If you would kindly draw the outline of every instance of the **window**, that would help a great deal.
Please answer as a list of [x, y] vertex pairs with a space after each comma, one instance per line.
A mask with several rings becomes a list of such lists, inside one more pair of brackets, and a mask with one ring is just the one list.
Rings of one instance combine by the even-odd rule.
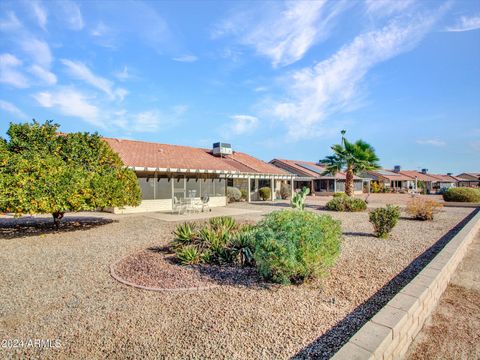
[[187, 178], [186, 181], [186, 197], [191, 198], [196, 198], [200, 197], [200, 192], [201, 180], [197, 178]]
[[171, 199], [172, 197], [172, 183], [173, 179], [165, 178], [167, 177], [163, 177], [161, 178], [157, 178], [155, 182], [155, 199]]
[[154, 198], [154, 192], [155, 180], [152, 174], [152, 177], [146, 177], [138, 178], [139, 183], [141, 188], [142, 196], [142, 200], [153, 200]]
[[227, 179], [227, 186], [232, 187], [234, 186], [234, 180], [232, 179]]
[[336, 184], [336, 191], [339, 192], [344, 192], [345, 190], [345, 182], [343, 181], [337, 181]]
[[357, 191], [362, 191], [363, 189], [363, 182], [361, 181], [354, 181], [354, 190]]
[[266, 187], [270, 187], [271, 180], [267, 179], [260, 179], [259, 182], [259, 188]]
[[215, 178], [214, 183], [215, 196], [219, 197], [220, 196], [225, 196], [226, 186], [226, 179], [216, 179]]

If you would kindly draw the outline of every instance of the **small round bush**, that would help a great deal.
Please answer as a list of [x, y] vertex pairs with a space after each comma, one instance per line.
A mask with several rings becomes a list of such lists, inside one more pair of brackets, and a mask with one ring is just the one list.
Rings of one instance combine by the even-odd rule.
[[443, 199], [448, 202], [480, 202], [480, 189], [468, 188], [449, 188], [443, 195]]
[[248, 194], [247, 190], [243, 189], [239, 190], [241, 191], [241, 199], [243, 200], [247, 200], [248, 196]]
[[340, 222], [327, 215], [320, 216], [310, 212], [295, 210], [285, 210], [270, 213], [256, 226], [255, 239], [255, 248], [254, 257], [258, 272], [264, 278], [271, 281], [284, 284], [297, 283], [320, 276], [333, 265], [340, 252], [341, 232]]
[[413, 198], [412, 200], [407, 203], [406, 212], [414, 218], [414, 219], [423, 221], [428, 220], [433, 220], [434, 216], [442, 206], [442, 204], [430, 199]]
[[271, 189], [268, 187], [263, 187], [259, 189], [259, 195], [260, 197], [263, 201], [268, 200], [271, 198]]
[[400, 208], [392, 205], [388, 205], [382, 208], [378, 208], [370, 212], [369, 217], [369, 221], [373, 224], [376, 236], [380, 238], [387, 238], [389, 234], [394, 227], [397, 223], [400, 216]]
[[227, 186], [227, 196], [228, 202], [236, 202], [240, 201], [242, 197], [242, 193], [241, 192], [238, 188], [229, 186], [228, 188]]
[[280, 195], [283, 200], [289, 199], [291, 196], [291, 188], [288, 184], [282, 183], [280, 189]]
[[334, 195], [333, 199], [326, 203], [326, 208], [327, 210], [343, 212], [355, 212], [362, 211], [366, 210], [367, 206], [366, 202], [361, 199], [350, 197], [343, 193], [339, 193]]

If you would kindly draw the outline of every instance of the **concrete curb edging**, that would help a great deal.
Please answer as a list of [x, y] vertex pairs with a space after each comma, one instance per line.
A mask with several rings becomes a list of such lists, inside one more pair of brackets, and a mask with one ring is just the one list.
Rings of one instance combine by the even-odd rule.
[[480, 210], [475, 215], [450, 241], [420, 273], [396, 295], [343, 346], [331, 359], [337, 360], [368, 359], [403, 359], [411, 343], [423, 326], [426, 319], [431, 315], [448, 284], [452, 275], [463, 258], [470, 244], [480, 229]]

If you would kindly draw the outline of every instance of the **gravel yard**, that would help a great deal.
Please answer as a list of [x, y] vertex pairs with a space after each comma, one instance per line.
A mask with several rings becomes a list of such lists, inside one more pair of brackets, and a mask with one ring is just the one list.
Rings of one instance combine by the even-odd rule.
[[[104, 219], [84, 231], [69, 231], [39, 235], [35, 232], [24, 233], [25, 237], [18, 238], [0, 233], [0, 335], [1, 339], [60, 339], [61, 347], [41, 350], [37, 348], [0, 349], [2, 357], [37, 356], [44, 358], [160, 358], [222, 358], [226, 359], [328, 357], [376, 310], [413, 276], [425, 260], [425, 256], [411, 263], [440, 239], [442, 244], [453, 234], [445, 235], [472, 212], [470, 208], [444, 208], [432, 223], [401, 219], [388, 241], [373, 237], [367, 213], [338, 213], [313, 210], [315, 202], [311, 201], [309, 211], [329, 214], [342, 221], [344, 236], [341, 256], [328, 277], [317, 282], [300, 286], [267, 287], [231, 282], [209, 290], [188, 292], [153, 292], [126, 286], [112, 279], [109, 272], [110, 265], [129, 255], [154, 247], [167, 245], [176, 224], [141, 215], [84, 214], [90, 218]], [[237, 204], [232, 207], [250, 207], [265, 213], [282, 207], [256, 204]], [[261, 212], [235, 217], [239, 220], [260, 220]], [[439, 250], [435, 247], [429, 250], [428, 255]], [[8, 221], [1, 217], [3, 225]]]

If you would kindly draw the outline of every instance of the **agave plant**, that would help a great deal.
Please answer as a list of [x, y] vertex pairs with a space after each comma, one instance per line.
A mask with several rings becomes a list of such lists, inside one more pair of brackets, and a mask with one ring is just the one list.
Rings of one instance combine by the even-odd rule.
[[192, 243], [196, 238], [197, 237], [196, 226], [194, 223], [190, 223], [186, 222], [185, 223], [178, 225], [174, 232], [175, 238], [175, 243], [178, 244], [184, 244], [184, 245]]
[[235, 219], [232, 217], [225, 216], [223, 217], [219, 217], [211, 218], [209, 222], [211, 226], [214, 230], [218, 230], [222, 228], [227, 230], [229, 231], [234, 230], [237, 226]]
[[252, 266], [254, 262], [253, 254], [254, 250], [254, 244], [253, 239], [255, 235], [253, 230], [244, 231], [237, 233], [235, 237], [234, 236], [231, 242], [231, 249], [238, 263], [242, 266]]
[[202, 259], [200, 252], [195, 246], [191, 245], [187, 245], [182, 247], [178, 249], [176, 253], [176, 257], [182, 265], [191, 265], [200, 263]]

